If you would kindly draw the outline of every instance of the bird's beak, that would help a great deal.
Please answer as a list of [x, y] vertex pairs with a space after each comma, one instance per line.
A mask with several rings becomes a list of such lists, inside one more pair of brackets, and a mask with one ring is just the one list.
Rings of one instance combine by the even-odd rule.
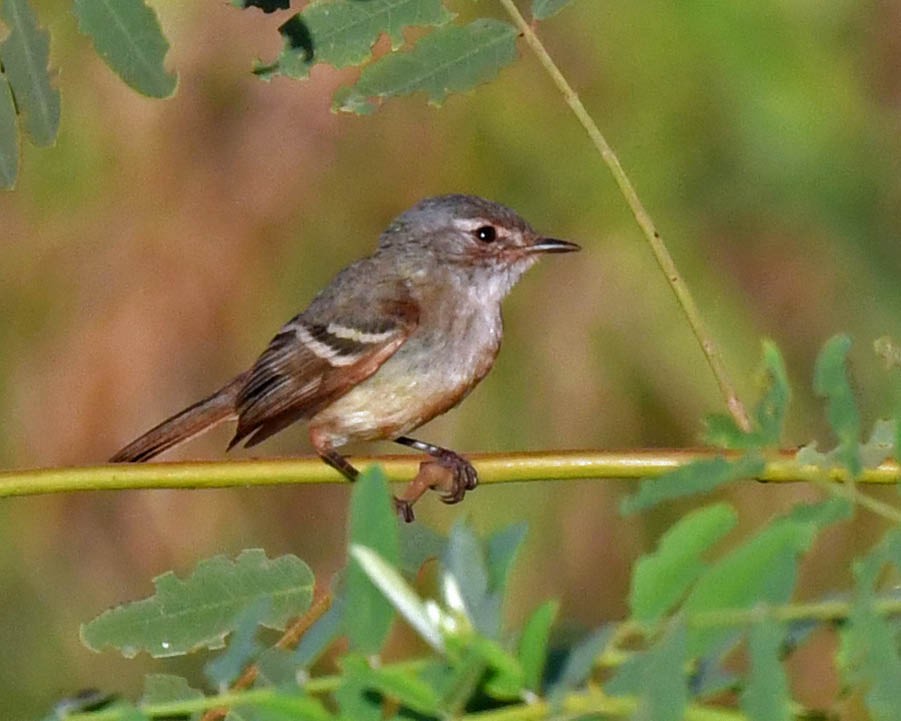
[[527, 248], [528, 253], [559, 253], [572, 252], [581, 250], [580, 246], [574, 243], [558, 239], [542, 237], [539, 237], [536, 242]]

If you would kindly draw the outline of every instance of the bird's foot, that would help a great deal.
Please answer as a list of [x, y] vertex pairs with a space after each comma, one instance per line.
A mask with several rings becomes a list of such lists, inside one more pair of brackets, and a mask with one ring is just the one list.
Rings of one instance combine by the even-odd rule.
[[458, 454], [443, 449], [434, 455], [434, 459], [422, 462], [416, 476], [407, 486], [401, 496], [394, 498], [395, 510], [406, 523], [414, 520], [413, 504], [430, 489], [440, 492], [443, 503], [452, 504], [458, 503], [464, 499], [466, 491], [474, 489], [478, 483], [478, 476], [474, 467]]
[[441, 492], [441, 501], [447, 504], [455, 504], [462, 501], [466, 492], [475, 489], [478, 484], [478, 474], [472, 464], [461, 456], [450, 450], [442, 449], [431, 463], [449, 472], [449, 478], [443, 482], [437, 483], [431, 486]]

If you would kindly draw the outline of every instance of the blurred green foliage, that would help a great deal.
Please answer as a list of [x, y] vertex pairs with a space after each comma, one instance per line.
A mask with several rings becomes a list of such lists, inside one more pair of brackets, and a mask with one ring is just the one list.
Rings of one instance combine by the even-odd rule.
[[[24, 147], [18, 190], [0, 196], [4, 260], [0, 267], [0, 462], [6, 467], [96, 463], [158, 420], [213, 389], [252, 360], [282, 322], [298, 311], [340, 266], [368, 251], [391, 217], [423, 196], [450, 191], [477, 193], [514, 206], [541, 231], [580, 242], [586, 250], [571, 263], [547, 263], [528, 275], [507, 302], [505, 346], [493, 373], [464, 404], [420, 433], [460, 451], [691, 445], [701, 437], [701, 417], [721, 404], [701, 355], [607, 172], [550, 83], [527, 53], [494, 81], [435, 110], [416, 97], [392, 101], [366, 119], [329, 113], [331, 93], [354, 73], [315, 67], [309, 82], [261, 82], [249, 72], [255, 59], [279, 53], [278, 18], [232, 8], [172, 2], [156, 4], [181, 82], [177, 96], [162, 103], [137, 96], [106, 68], [80, 36], [67, 2], [36, 2], [42, 24], [52, 31], [51, 64], [61, 68], [62, 124], [56, 148]], [[771, 336], [784, 353], [795, 395], [785, 440], [791, 445], [829, 436], [809, 380], [822, 341], [841, 329], [856, 339], [849, 359], [866, 429], [898, 392], [869, 346], [877, 336], [898, 335], [901, 204], [901, 2], [640, 3], [577, 0], [539, 28], [542, 38], [616, 149], [699, 302], [737, 380], [752, 378], [761, 336]], [[148, 579], [170, 569], [191, 569], [199, 558], [252, 546], [302, 556], [322, 579], [342, 563], [347, 488], [135, 493], [19, 499], [0, 504], [1, 643], [0, 697], [12, 718], [44, 711], [55, 696], [106, 680], [136, 698], [144, 666], [88, 653], [78, 643], [77, 625], [106, 606], [148, 593]], [[561, 616], [592, 625], [625, 612], [630, 564], [687, 505], [622, 521], [615, 504], [627, 485], [587, 483], [480, 489], [463, 506], [479, 529], [529, 519], [528, 562], [512, 578], [513, 612], [523, 614], [549, 595], [562, 598]], [[880, 534], [864, 517], [826, 534], [799, 571], [801, 593], [815, 594], [850, 579], [847, 561]], [[745, 486], [729, 491], [746, 525], [761, 522], [810, 490]], [[809, 704], [832, 693], [828, 653], [793, 680], [795, 695]], [[309, 452], [302, 428], [259, 448], [265, 454]], [[177, 457], [222, 457], [225, 433], [180, 448]], [[428, 524], [450, 527], [458, 512], [427, 498], [417, 516]], [[490, 6], [452, 3], [465, 20]], [[740, 390], [749, 399], [756, 388], [747, 380]]]

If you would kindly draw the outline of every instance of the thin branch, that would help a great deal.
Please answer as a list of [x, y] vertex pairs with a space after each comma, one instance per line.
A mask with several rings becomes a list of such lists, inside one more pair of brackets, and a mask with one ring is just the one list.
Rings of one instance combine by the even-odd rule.
[[[291, 624], [273, 646], [283, 650], [292, 650], [297, 646], [304, 635], [332, 606], [333, 598], [331, 592], [325, 592], [316, 602], [312, 604], [308, 611]], [[238, 691], [250, 688], [256, 680], [259, 674], [259, 667], [255, 664], [248, 665], [235, 682], [229, 687], [229, 691]], [[221, 706], [207, 710], [200, 721], [218, 721], [226, 717], [228, 713], [228, 708]]]
[[[289, 459], [243, 460], [208, 462], [127, 464], [0, 471], [0, 498], [77, 491], [154, 489], [195, 489], [300, 484], [347, 483], [342, 476], [313, 456]], [[737, 454], [716, 449], [694, 449], [674, 450], [642, 449], [609, 452], [588, 451], [527, 452], [508, 454], [467, 454], [478, 470], [482, 484], [578, 479], [636, 479], [656, 477], [692, 462], [718, 457], [735, 458]], [[849, 474], [841, 467], [822, 468], [812, 465], [801, 465], [793, 460], [794, 451], [785, 451], [772, 456], [756, 480], [775, 483], [832, 481], [844, 482]], [[416, 475], [422, 457], [410, 455], [353, 458], [354, 465], [362, 468], [375, 463], [381, 464], [391, 481], [407, 481]], [[857, 482], [863, 484], [896, 484], [901, 482], [901, 468], [895, 461], [888, 461], [876, 467], [864, 469]]]
[[532, 27], [524, 18], [512, 0], [500, 0], [542, 66], [550, 76], [610, 170], [648, 242], [657, 261], [680, 305], [713, 373], [730, 413], [740, 428], [746, 431], [750, 429], [749, 417], [730, 379], [718, 347], [706, 327], [693, 297], [678, 271], [675, 264], [652, 219], [640, 200], [636, 191], [613, 150], [571, 86], [548, 53]]

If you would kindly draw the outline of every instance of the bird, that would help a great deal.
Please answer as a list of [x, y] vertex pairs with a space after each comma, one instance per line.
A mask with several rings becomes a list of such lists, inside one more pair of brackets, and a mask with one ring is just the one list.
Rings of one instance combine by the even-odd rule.
[[[490, 370], [500, 349], [503, 327], [500, 302], [541, 255], [581, 250], [577, 244], [539, 234], [513, 209], [474, 195], [448, 194], [424, 199], [395, 218], [381, 235], [375, 252], [344, 267], [305, 309], [282, 326], [253, 365], [210, 395], [170, 417], [118, 451], [109, 462], [144, 462], [226, 421], [238, 422], [228, 450], [241, 443], [250, 448], [298, 421], [306, 421], [311, 444], [321, 459], [351, 481], [360, 473], [337, 449], [353, 441], [390, 440], [426, 454], [451, 477], [441, 500], [457, 504], [479, 481], [473, 464], [454, 451], [410, 437], [408, 433], [460, 403]], [[407, 521], [414, 520], [411, 501], [395, 498], [396, 511]]]

